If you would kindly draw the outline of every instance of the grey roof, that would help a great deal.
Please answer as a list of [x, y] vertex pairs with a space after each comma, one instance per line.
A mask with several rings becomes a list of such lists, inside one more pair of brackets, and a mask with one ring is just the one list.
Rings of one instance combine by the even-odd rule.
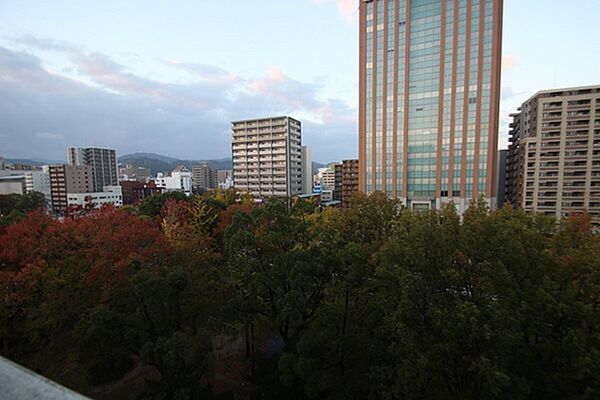
[[10, 400], [32, 400], [37, 399], [52, 400], [56, 399], [69, 400], [83, 400], [87, 398], [37, 374], [7, 359], [0, 356], [0, 398]]

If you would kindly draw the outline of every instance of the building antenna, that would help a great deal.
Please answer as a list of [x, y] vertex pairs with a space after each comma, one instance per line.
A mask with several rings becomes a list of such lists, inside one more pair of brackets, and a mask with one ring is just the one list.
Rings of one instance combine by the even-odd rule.
[[554, 76], [553, 88], [556, 88], [557, 72], [557, 66], [555, 63]]

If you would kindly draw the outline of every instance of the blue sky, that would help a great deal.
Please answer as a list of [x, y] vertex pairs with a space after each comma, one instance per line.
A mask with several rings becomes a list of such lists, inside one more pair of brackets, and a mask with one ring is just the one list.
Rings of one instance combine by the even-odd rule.
[[[135, 151], [154, 152], [186, 159], [220, 158], [230, 156], [229, 121], [273, 114], [288, 114], [303, 120], [303, 142], [313, 148], [314, 159], [323, 162], [357, 156], [358, 40], [356, 9], [359, 0], [332, 0], [116, 1], [39, 1], [3, 0], [0, 4], [0, 156], [63, 160], [66, 145], [115, 147], [121, 155]], [[600, 83], [600, 28], [596, 21], [600, 11], [598, 0], [572, 0], [567, 8], [562, 0], [505, 0], [501, 121], [500, 145], [505, 147], [508, 114], [537, 90]]]

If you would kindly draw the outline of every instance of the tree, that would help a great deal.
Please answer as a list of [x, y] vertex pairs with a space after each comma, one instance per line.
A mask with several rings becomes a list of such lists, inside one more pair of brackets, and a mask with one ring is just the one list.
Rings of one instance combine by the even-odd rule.
[[138, 206], [138, 214], [154, 218], [160, 215], [163, 206], [167, 200], [187, 201], [190, 199], [184, 193], [175, 191], [177, 192], [167, 192], [152, 196], [144, 198]]

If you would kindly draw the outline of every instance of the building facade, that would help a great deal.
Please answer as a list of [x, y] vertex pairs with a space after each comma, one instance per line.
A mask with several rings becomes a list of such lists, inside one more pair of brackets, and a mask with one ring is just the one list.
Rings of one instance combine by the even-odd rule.
[[341, 195], [342, 207], [346, 208], [350, 206], [352, 195], [358, 191], [359, 185], [359, 161], [356, 159], [351, 159], [347, 160], [342, 160], [342, 184]]
[[125, 166], [119, 166], [119, 181], [134, 181], [147, 182], [150, 177], [150, 169], [143, 167], [136, 167], [130, 164], [125, 164]]
[[469, 200], [482, 194], [493, 207], [496, 199], [496, 160], [497, 154], [502, 24], [502, 0], [366, 0], [360, 2], [359, 97], [359, 188], [365, 192], [382, 191], [401, 200], [410, 208], [439, 208], [443, 203], [453, 201], [462, 211]]
[[122, 199], [124, 205], [133, 205], [138, 203], [147, 197], [150, 197], [161, 193], [162, 189], [156, 186], [155, 181], [143, 182], [138, 181], [132, 180], [134, 181], [121, 181], [120, 184], [122, 192]]
[[181, 165], [175, 168], [171, 173], [170, 176], [166, 176], [162, 173], [158, 173], [155, 179], [153, 179], [157, 187], [164, 191], [178, 191], [182, 192], [188, 196], [192, 194], [192, 174], [185, 166]]
[[25, 177], [21, 175], [7, 175], [3, 176], [0, 176], [0, 195], [4, 195], [15, 194], [22, 195], [26, 193], [25, 184]]
[[600, 86], [583, 87], [540, 91], [521, 105], [518, 113], [512, 114], [513, 120], [510, 126], [506, 173], [506, 199], [516, 207], [520, 207], [528, 211], [539, 212], [559, 218], [572, 211], [579, 212], [587, 210], [592, 214], [595, 224], [600, 224]]
[[208, 162], [204, 162], [199, 165], [192, 165], [192, 185], [194, 189], [214, 189], [218, 187], [218, 176], [217, 171], [211, 168], [208, 164]]
[[92, 168], [93, 178], [93, 186], [95, 192], [102, 192], [104, 186], [118, 186], [118, 175], [116, 151], [112, 149], [97, 148], [93, 147], [86, 148], [72, 147], [67, 147], [67, 158], [68, 164], [78, 166], [87, 165]]
[[93, 187], [92, 170], [91, 166], [85, 165], [50, 165], [48, 168], [50, 183], [50, 192], [52, 209], [55, 214], [64, 215], [68, 210], [68, 202], [67, 198], [68, 193], [89, 193], [93, 192]]
[[123, 201], [121, 186], [105, 186], [102, 192], [78, 193], [67, 193], [67, 205], [68, 209], [83, 208], [99, 208], [105, 205], [112, 205], [116, 207], [123, 207]]
[[258, 198], [277, 197], [289, 197], [301, 194], [302, 190], [301, 133], [301, 123], [289, 116], [257, 119], [232, 122], [232, 150], [234, 187], [238, 192], [249, 193]]
[[312, 152], [310, 147], [306, 146], [302, 146], [301, 149], [302, 178], [302, 194], [311, 194], [313, 191], [313, 186], [312, 163]]

